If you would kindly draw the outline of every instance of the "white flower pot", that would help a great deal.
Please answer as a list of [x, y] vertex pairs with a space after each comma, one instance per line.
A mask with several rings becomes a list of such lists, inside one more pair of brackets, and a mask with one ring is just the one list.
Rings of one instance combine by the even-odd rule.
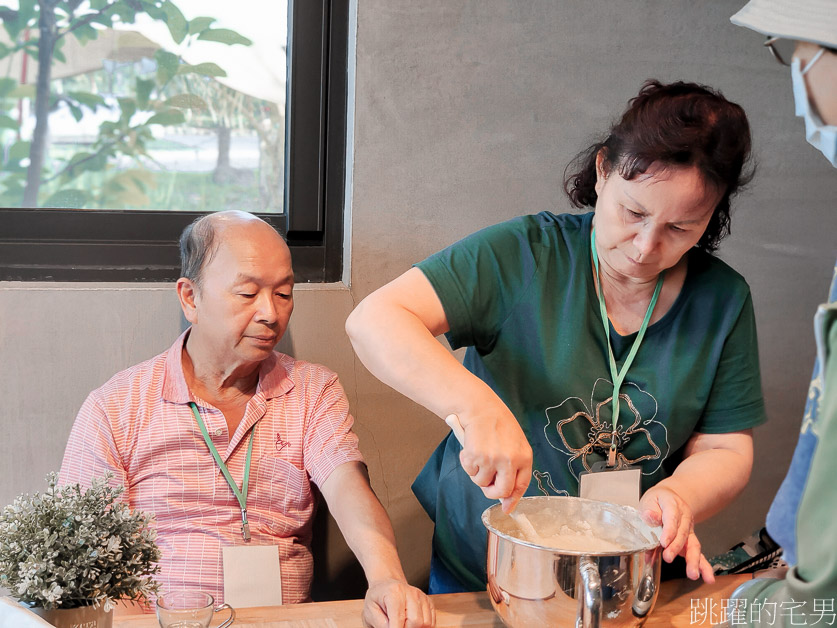
[[113, 610], [105, 612], [103, 604], [98, 606], [86, 606], [74, 608], [60, 608], [48, 610], [41, 607], [32, 607], [30, 610], [57, 628], [112, 628]]

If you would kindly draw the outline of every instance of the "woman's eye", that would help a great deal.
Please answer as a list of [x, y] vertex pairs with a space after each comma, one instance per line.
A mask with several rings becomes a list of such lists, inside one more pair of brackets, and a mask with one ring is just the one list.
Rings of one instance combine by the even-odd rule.
[[632, 217], [638, 219], [642, 217], [642, 215], [637, 212], [631, 210], [626, 208], [626, 210], [629, 214]]
[[239, 296], [241, 296], [245, 298], [251, 298], [255, 297], [255, 294], [249, 293], [239, 293]]
[[276, 293], [276, 297], [277, 296], [281, 298], [286, 299], [290, 298], [291, 295], [290, 294], [280, 293]]

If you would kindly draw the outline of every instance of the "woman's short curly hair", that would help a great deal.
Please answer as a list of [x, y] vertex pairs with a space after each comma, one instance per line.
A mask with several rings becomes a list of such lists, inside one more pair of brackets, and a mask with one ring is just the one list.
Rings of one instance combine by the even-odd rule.
[[723, 194], [697, 247], [709, 252], [715, 251], [721, 241], [730, 231], [730, 198], [752, 179], [755, 169], [747, 164], [751, 161], [751, 134], [746, 114], [740, 106], [727, 100], [721, 93], [706, 86], [684, 82], [663, 84], [655, 80], [648, 80], [603, 141], [595, 143], [576, 157], [565, 169], [564, 188], [575, 207], [595, 207], [597, 200], [596, 185], [596, 158], [601, 151], [607, 172], [615, 170], [624, 178], [630, 180], [646, 172], [654, 165], [666, 167], [696, 167], [703, 176], [706, 183], [717, 187]]

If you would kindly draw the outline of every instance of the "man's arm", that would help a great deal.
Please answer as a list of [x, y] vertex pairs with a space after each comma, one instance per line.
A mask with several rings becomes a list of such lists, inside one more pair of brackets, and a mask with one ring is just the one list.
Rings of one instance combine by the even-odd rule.
[[365, 601], [363, 615], [364, 624], [378, 628], [416, 628], [435, 625], [435, 610], [430, 600], [423, 592], [407, 583], [397, 552], [393, 529], [387, 513], [371, 489], [365, 465], [359, 462], [347, 462], [337, 467], [323, 484], [321, 490], [329, 508], [348, 544], [363, 567], [369, 586]]
[[[127, 486], [126, 472], [122, 464], [114, 439], [111, 425], [105, 410], [95, 392], [87, 397], [78, 414], [71, 431], [65, 451], [59, 477], [60, 484], [72, 484], [77, 483], [86, 488], [90, 486], [92, 477], [102, 477], [108, 472], [114, 474], [109, 485], [116, 486]], [[127, 502], [127, 496], [124, 492], [120, 499]]]

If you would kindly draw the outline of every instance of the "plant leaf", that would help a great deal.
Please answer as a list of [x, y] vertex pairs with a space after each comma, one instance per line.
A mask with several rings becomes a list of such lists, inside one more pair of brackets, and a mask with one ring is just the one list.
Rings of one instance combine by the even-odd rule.
[[172, 109], [154, 115], [146, 121], [146, 125], [152, 124], [169, 125], [175, 125], [182, 124], [185, 120], [184, 113], [176, 109]]
[[27, 98], [34, 99], [36, 94], [36, 87], [33, 83], [32, 85], [19, 85], [12, 90], [9, 94], [10, 97], [17, 98]]
[[5, 97], [10, 94], [15, 88], [18, 84], [16, 80], [11, 78], [4, 77], [0, 79], [0, 97]]
[[196, 17], [189, 22], [189, 34], [194, 34], [199, 33], [208, 29], [216, 20], [216, 18], [208, 17]]
[[83, 207], [87, 199], [86, 193], [81, 190], [71, 189], [61, 190], [50, 196], [47, 200], [43, 202], [43, 207], [48, 208], [66, 208], [79, 209]]
[[95, 111], [98, 106], [105, 106], [106, 104], [105, 99], [100, 95], [87, 92], [71, 91], [67, 93], [67, 95], [82, 105], [86, 106], [92, 110]]
[[179, 9], [169, 0], [164, 0], [162, 7], [165, 17], [165, 21], [171, 35], [176, 44], [180, 44], [185, 38], [189, 31], [189, 24]]
[[178, 74], [188, 74], [192, 73], [212, 77], [226, 77], [227, 74], [221, 67], [214, 63], [208, 62], [195, 65], [183, 64], [178, 68]]
[[152, 90], [155, 84], [154, 80], [137, 78], [136, 84], [137, 104], [141, 110], [148, 108], [150, 96]]
[[81, 44], [83, 45], [90, 41], [98, 38], [99, 31], [97, 30], [89, 24], [82, 24], [72, 31], [72, 33]]
[[198, 36], [198, 40], [213, 41], [229, 45], [240, 44], [246, 46], [252, 45], [252, 41], [233, 30], [227, 29], [208, 29], [201, 32]]
[[27, 141], [18, 141], [13, 144], [9, 150], [8, 156], [10, 160], [14, 160], [18, 161], [25, 158], [28, 158], [30, 153], [30, 146], [31, 142]]
[[18, 122], [9, 116], [4, 114], [0, 114], [0, 128], [11, 129], [18, 129]]
[[199, 97], [193, 94], [179, 94], [168, 99], [165, 103], [168, 106], [184, 109], [190, 109], [200, 111], [208, 108], [206, 102]]
[[157, 80], [159, 84], [165, 84], [177, 74], [180, 63], [178, 56], [172, 53], [160, 49], [156, 51], [154, 55], [157, 63]]
[[131, 98], [119, 98], [118, 101], [122, 114], [122, 119], [129, 120], [137, 110], [137, 105], [135, 100]]
[[68, 106], [72, 115], [76, 121], [76, 122], [80, 122], [83, 117], [83, 112], [79, 106], [73, 103], [68, 103]]

